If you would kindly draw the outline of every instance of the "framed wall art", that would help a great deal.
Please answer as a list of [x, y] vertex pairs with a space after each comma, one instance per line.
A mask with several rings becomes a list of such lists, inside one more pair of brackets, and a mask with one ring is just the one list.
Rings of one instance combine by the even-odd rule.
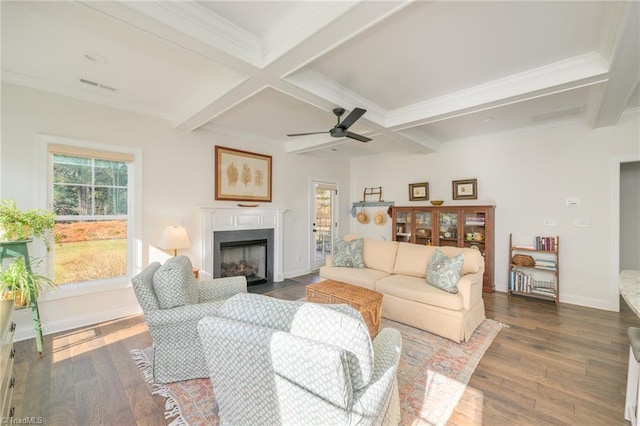
[[426, 181], [422, 183], [415, 183], [409, 184], [409, 201], [425, 201], [429, 199], [429, 185]]
[[225, 147], [215, 146], [215, 199], [220, 200], [272, 202], [272, 156], [238, 150]]
[[453, 191], [453, 200], [477, 199], [477, 179], [468, 179], [466, 180], [460, 180], [452, 181]]

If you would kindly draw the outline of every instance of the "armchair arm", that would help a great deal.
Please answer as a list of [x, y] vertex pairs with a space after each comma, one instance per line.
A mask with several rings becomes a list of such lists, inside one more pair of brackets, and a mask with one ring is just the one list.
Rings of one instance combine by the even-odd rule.
[[177, 324], [194, 323], [194, 328], [198, 320], [207, 316], [214, 316], [218, 311], [220, 306], [224, 300], [219, 300], [204, 303], [180, 306], [168, 309], [159, 309], [147, 312], [145, 316], [149, 328], [159, 327], [167, 325], [174, 326]]
[[[378, 334], [373, 342], [375, 363], [373, 375], [369, 386], [359, 390], [354, 396], [354, 400], [353, 411], [364, 418], [372, 420], [381, 415], [385, 415], [387, 411], [384, 407], [394, 404], [398, 404], [397, 384], [396, 377], [397, 368], [402, 348], [402, 337], [398, 330], [390, 328], [384, 328]], [[364, 423], [368, 423], [375, 423], [373, 421]]]
[[236, 276], [237, 277], [214, 278], [216, 279], [203, 280], [196, 283], [199, 289], [199, 299], [201, 302], [206, 301], [226, 299], [238, 293], [247, 293], [247, 282], [245, 276]]

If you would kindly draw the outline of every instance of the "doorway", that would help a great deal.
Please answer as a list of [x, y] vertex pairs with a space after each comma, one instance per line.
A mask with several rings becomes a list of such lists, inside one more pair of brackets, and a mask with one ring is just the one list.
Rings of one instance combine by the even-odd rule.
[[310, 259], [311, 270], [317, 270], [326, 263], [326, 258], [332, 251], [334, 238], [337, 236], [338, 222], [336, 211], [338, 192], [337, 184], [332, 182], [312, 181], [311, 186], [311, 252], [311, 261]]

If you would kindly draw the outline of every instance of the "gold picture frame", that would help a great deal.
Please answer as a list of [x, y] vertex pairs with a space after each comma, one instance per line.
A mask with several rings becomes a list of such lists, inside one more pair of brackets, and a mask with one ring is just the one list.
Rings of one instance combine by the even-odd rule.
[[272, 202], [272, 158], [271, 156], [225, 147], [215, 146], [215, 200], [242, 201], [251, 201]]
[[409, 201], [425, 201], [429, 200], [429, 186], [428, 182], [423, 182], [421, 183], [415, 183], [409, 184]]
[[468, 179], [464, 180], [458, 180], [452, 181], [453, 200], [477, 199], [477, 179]]

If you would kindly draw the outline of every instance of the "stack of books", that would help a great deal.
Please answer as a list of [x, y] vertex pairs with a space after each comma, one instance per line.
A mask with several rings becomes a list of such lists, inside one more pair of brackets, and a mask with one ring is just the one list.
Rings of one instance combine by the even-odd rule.
[[554, 288], [546, 287], [532, 287], [531, 292], [531, 293], [553, 297], [555, 297], [555, 290]]
[[538, 268], [551, 270], [555, 271], [556, 269], [556, 261], [552, 259], [545, 259], [535, 258], [535, 267]]
[[536, 250], [547, 251], [557, 251], [558, 241], [557, 237], [550, 237], [536, 236], [534, 245]]
[[465, 219], [465, 225], [470, 226], [485, 226], [485, 217], [483, 216], [466, 216]]

